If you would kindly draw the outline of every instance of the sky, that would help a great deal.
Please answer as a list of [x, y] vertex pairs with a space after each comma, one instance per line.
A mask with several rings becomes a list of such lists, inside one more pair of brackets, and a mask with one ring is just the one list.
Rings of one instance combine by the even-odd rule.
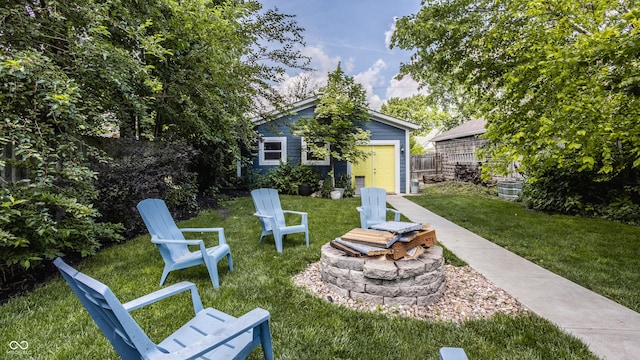
[[[401, 81], [393, 79], [399, 73], [400, 63], [409, 61], [411, 52], [395, 48], [389, 49], [390, 38], [395, 28], [394, 19], [417, 13], [420, 8], [420, 0], [261, 0], [264, 9], [278, 8], [279, 12], [295, 16], [298, 25], [305, 28], [304, 34], [306, 47], [301, 49], [303, 54], [311, 58], [311, 67], [316, 70], [312, 75], [312, 82], [321, 86], [326, 84], [327, 74], [335, 70], [339, 62], [345, 73], [363, 86], [367, 94], [367, 100], [371, 109], [378, 110], [385, 101], [392, 97], [407, 97], [418, 93], [418, 84], [406, 75]], [[300, 74], [300, 70], [289, 72], [284, 85]]]

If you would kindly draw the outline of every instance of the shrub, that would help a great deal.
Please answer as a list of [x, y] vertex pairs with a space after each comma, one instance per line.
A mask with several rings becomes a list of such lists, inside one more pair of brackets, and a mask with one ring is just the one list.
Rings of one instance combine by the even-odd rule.
[[558, 171], [556, 168], [546, 172], [534, 182], [525, 184], [523, 190], [522, 199], [527, 206], [533, 209], [542, 211], [563, 213], [591, 217], [601, 217], [610, 220], [632, 224], [640, 225], [640, 170], [631, 170], [607, 181], [597, 181], [597, 174], [592, 174], [585, 172]]
[[312, 166], [299, 164], [293, 168], [292, 173], [292, 186], [297, 190], [298, 186], [302, 184], [307, 184], [311, 187], [311, 191], [314, 192], [318, 190], [321, 178], [321, 177], [317, 170]]
[[336, 182], [336, 187], [345, 189], [344, 190], [343, 198], [344, 197], [353, 197], [354, 193], [354, 190], [352, 186], [352, 179], [350, 175], [346, 174], [341, 174], [338, 178]]
[[322, 183], [321, 192], [322, 197], [326, 198], [330, 198], [331, 197], [330, 193], [332, 192], [334, 188], [333, 183], [333, 179], [331, 175], [327, 175]]
[[99, 193], [96, 204], [102, 215], [103, 220], [123, 224], [128, 237], [147, 231], [136, 209], [137, 202], [147, 198], [160, 198], [164, 200], [176, 219], [183, 219], [195, 215], [199, 209], [197, 202], [197, 174], [188, 170], [198, 151], [183, 143], [173, 143], [138, 141], [130, 139], [103, 139], [102, 147], [115, 159], [108, 163], [96, 163], [93, 168], [99, 173], [96, 183]]
[[92, 119], [82, 112], [77, 84], [49, 59], [37, 53], [27, 52], [15, 52], [10, 56], [0, 54], [0, 84], [5, 84], [0, 95], [0, 111], [2, 115], [0, 147], [3, 151], [0, 160], [0, 168], [15, 176], [0, 179], [0, 271], [2, 275], [40, 266], [44, 260], [49, 260], [64, 254], [80, 254], [84, 256], [92, 254], [105, 242], [121, 240], [118, 225], [98, 222], [99, 212], [91, 205], [97, 195], [93, 183], [96, 174], [89, 168], [87, 156], [96, 155], [95, 149], [85, 145], [80, 137], [83, 129], [93, 128]]
[[299, 164], [293, 167], [288, 163], [282, 163], [277, 167], [271, 169], [265, 174], [256, 176], [254, 172], [249, 175], [252, 180], [251, 188], [260, 188], [264, 187], [277, 189], [279, 193], [294, 195], [298, 194], [298, 186], [302, 184], [309, 184], [313, 191], [317, 191], [320, 180], [320, 176], [316, 169], [312, 166]]

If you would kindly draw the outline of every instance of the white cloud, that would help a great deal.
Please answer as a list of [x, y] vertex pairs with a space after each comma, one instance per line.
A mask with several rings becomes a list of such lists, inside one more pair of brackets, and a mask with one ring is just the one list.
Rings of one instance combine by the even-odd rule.
[[391, 79], [388, 86], [385, 94], [387, 99], [395, 97], [400, 98], [404, 98], [412, 96], [420, 93], [423, 94], [428, 94], [427, 89], [419, 89], [419, 84], [413, 79], [408, 75], [404, 75], [400, 80], [394, 79], [396, 78]]
[[393, 22], [394, 23], [390, 24], [389, 29], [384, 33], [385, 37], [385, 47], [388, 49], [390, 46], [391, 42], [391, 38], [396, 29], [396, 22], [398, 18], [396, 17], [394, 17]]
[[[349, 76], [353, 76], [355, 81], [363, 86], [370, 109], [379, 110], [382, 104], [391, 97], [405, 98], [420, 93], [427, 93], [426, 89], [418, 90], [419, 86], [417, 82], [407, 75], [400, 80], [392, 79], [387, 82], [384, 71], [388, 66], [384, 60], [380, 59], [376, 60], [367, 70], [354, 75], [349, 74], [354, 70], [354, 59], [350, 58], [345, 61], [339, 56], [332, 57], [327, 54], [322, 46], [307, 46], [302, 53], [312, 59], [311, 67], [317, 70], [311, 73], [302, 73], [295, 75], [286, 75], [284, 80], [278, 86], [284, 89], [296, 82], [297, 78], [310, 75], [309, 85], [318, 88], [326, 85], [328, 73], [333, 72], [337, 67], [340, 62], [344, 72]], [[380, 95], [382, 89], [385, 89], [384, 95]]]
[[366, 93], [370, 108], [375, 109], [379, 109], [383, 102], [383, 101], [379, 96], [375, 94], [374, 89], [384, 85], [384, 78], [382, 75], [382, 70], [386, 68], [386, 64], [383, 60], [379, 59], [365, 71], [354, 76], [354, 81], [362, 85]]
[[336, 69], [341, 60], [340, 56], [330, 57], [324, 50], [321, 46], [309, 46], [302, 49], [302, 55], [308, 57], [312, 59], [310, 66], [315, 69], [317, 73], [321, 74], [326, 77], [326, 74]]

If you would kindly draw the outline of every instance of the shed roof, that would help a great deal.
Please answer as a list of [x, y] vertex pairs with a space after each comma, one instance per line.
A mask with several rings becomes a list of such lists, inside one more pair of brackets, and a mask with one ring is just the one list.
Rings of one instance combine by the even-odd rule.
[[435, 142], [454, 139], [477, 135], [482, 134], [486, 132], [485, 126], [486, 122], [483, 117], [478, 119], [470, 120], [460, 125], [442, 133], [432, 139], [431, 141]]
[[[371, 119], [399, 128], [411, 131], [419, 129], [420, 125], [415, 124], [411, 122], [403, 120], [368, 109], [369, 114]], [[290, 106], [288, 111], [293, 114], [316, 105], [319, 101], [319, 96], [315, 96], [295, 103]], [[263, 124], [269, 120], [260, 117], [256, 117], [250, 120], [256, 125]], [[288, 114], [286, 114], [276, 111], [271, 114], [274, 119]]]

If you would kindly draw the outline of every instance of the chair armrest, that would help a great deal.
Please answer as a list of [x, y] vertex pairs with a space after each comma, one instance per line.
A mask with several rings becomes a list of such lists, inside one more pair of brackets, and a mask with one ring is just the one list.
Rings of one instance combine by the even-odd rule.
[[224, 232], [224, 228], [180, 228], [178, 229], [182, 232]]
[[364, 208], [360, 206], [359, 206], [355, 208], [357, 209], [357, 211], [361, 213], [364, 211]]
[[197, 313], [203, 309], [203, 307], [195, 284], [184, 281], [159, 290], [123, 304], [123, 307], [129, 312], [158, 301], [182, 292], [185, 291], [190, 290], [195, 313]]
[[301, 215], [306, 215], [309, 213], [305, 212], [296, 211], [288, 210], [283, 210], [283, 213], [287, 213]]
[[399, 221], [400, 219], [401, 212], [397, 210], [389, 208], [386, 208], [386, 211], [394, 213], [394, 221]]
[[196, 240], [191, 240], [169, 239], [157, 239], [152, 237], [151, 242], [157, 244], [168, 244], [195, 245], [199, 245], [204, 243], [203, 240], [198, 239]]
[[259, 213], [258, 214], [257, 212], [252, 215], [256, 216], [260, 218], [267, 219], [273, 219], [274, 217], [275, 216], [266, 215]]
[[224, 228], [180, 228], [179, 230], [182, 232], [218, 232], [218, 238], [219, 244], [226, 244], [226, 238], [224, 232]]
[[283, 210], [283, 213], [288, 214], [300, 215], [301, 217], [301, 224], [304, 224], [306, 227], [308, 224], [308, 213], [306, 212], [295, 211], [289, 210]]
[[230, 341], [240, 335], [251, 329], [253, 329], [269, 320], [270, 316], [269, 312], [260, 308], [256, 308], [230, 323], [229, 325], [214, 335], [209, 335], [204, 337], [200, 340], [183, 349], [170, 354], [167, 358], [174, 359], [194, 359], [203, 354]]

